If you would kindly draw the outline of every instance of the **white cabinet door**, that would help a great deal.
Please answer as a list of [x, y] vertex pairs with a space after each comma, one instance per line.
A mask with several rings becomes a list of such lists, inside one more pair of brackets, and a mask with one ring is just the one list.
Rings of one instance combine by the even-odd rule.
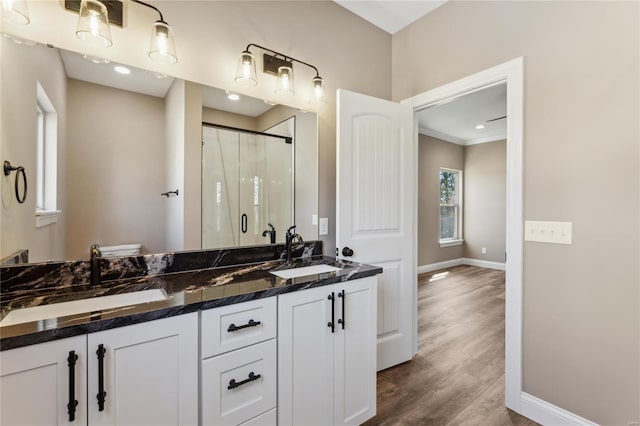
[[[376, 411], [376, 314], [377, 304], [376, 276], [278, 296], [278, 425], [357, 425], [374, 416]], [[334, 331], [327, 325], [334, 322]], [[329, 296], [334, 296], [333, 303]]]
[[334, 425], [358, 425], [373, 417], [376, 412], [376, 320], [377, 302], [376, 277], [368, 277], [336, 285], [337, 293], [336, 309], [339, 309], [338, 317], [339, 329], [336, 330], [334, 386]]
[[327, 299], [334, 291], [334, 286], [325, 286], [278, 296], [278, 425], [286, 425], [327, 426], [333, 423], [333, 369], [334, 335], [328, 324], [331, 320], [331, 301]]
[[357, 262], [373, 264], [385, 269], [378, 279], [378, 371], [411, 359], [413, 352], [413, 289], [417, 286], [416, 253], [413, 237], [416, 231], [414, 227], [414, 207], [417, 177], [413, 176], [413, 163], [417, 154], [414, 150], [413, 110], [407, 106], [339, 89], [338, 93], [337, 140], [337, 197], [336, 242], [342, 256], [345, 247], [352, 249], [351, 259]]
[[[0, 352], [0, 425], [86, 425], [87, 418], [86, 403], [86, 336], [83, 335]], [[71, 416], [68, 406], [71, 400], [76, 401], [75, 411]], [[68, 359], [77, 357], [74, 365], [69, 365]], [[72, 376], [73, 390], [70, 386]]]
[[[196, 425], [198, 420], [198, 319], [197, 312], [104, 331], [88, 335], [88, 373], [89, 425]], [[100, 345], [104, 348], [103, 375], [105, 398], [102, 412], [98, 405], [100, 363], [97, 356]]]

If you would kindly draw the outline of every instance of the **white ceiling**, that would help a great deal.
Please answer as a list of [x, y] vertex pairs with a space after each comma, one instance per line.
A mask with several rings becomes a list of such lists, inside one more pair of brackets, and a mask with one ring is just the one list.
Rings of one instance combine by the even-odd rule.
[[274, 106], [263, 101], [263, 100], [243, 95], [239, 95], [241, 99], [234, 101], [228, 99], [227, 91], [212, 87], [203, 87], [203, 106], [206, 107], [230, 112], [252, 117], [257, 117], [272, 108]]
[[[461, 145], [468, 145], [505, 139], [507, 120], [486, 121], [506, 116], [506, 83], [501, 83], [435, 105], [418, 112], [418, 120], [420, 133]], [[478, 124], [485, 125], [484, 129], [475, 129]]]
[[157, 97], [164, 98], [174, 79], [173, 77], [156, 78], [162, 76], [151, 72], [128, 66], [126, 68], [130, 69], [131, 73], [127, 75], [120, 74], [114, 71], [114, 67], [121, 64], [113, 63], [108, 63], [96, 64], [86, 59], [80, 54], [60, 49], [62, 59], [68, 77], [97, 84]]
[[[173, 77], [158, 78], [160, 75], [133, 67], [127, 66], [131, 73], [126, 75], [115, 72], [114, 67], [121, 64], [113, 63], [97, 64], [85, 59], [82, 55], [61, 49], [60, 52], [64, 65], [68, 77], [101, 85], [157, 97], [164, 98], [174, 80]], [[241, 95], [239, 100], [235, 101], [229, 100], [225, 90], [211, 87], [203, 87], [203, 106], [253, 117], [257, 117], [272, 108], [273, 104], [267, 104], [263, 100]]]
[[338, 0], [334, 0], [335, 2], [378, 27], [391, 34], [395, 33], [445, 3], [448, 0]]

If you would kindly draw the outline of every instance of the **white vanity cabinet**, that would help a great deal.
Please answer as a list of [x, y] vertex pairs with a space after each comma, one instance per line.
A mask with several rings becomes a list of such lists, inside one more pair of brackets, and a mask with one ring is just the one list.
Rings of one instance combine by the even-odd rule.
[[275, 425], [277, 386], [277, 345], [276, 341], [277, 325], [277, 299], [272, 297], [201, 311], [201, 424], [206, 425]]
[[[198, 313], [191, 313], [93, 333], [87, 336], [88, 360], [88, 413], [89, 425], [197, 425], [198, 418]], [[105, 403], [99, 405], [98, 396], [102, 391]], [[100, 360], [99, 352], [104, 354]]]
[[376, 276], [280, 295], [278, 299], [278, 425], [359, 425], [376, 414], [376, 318], [377, 295]]
[[[86, 375], [87, 358], [86, 353], [86, 336], [83, 335], [0, 352], [0, 425], [74, 425], [79, 426], [87, 424]], [[69, 410], [70, 400], [74, 406]]]

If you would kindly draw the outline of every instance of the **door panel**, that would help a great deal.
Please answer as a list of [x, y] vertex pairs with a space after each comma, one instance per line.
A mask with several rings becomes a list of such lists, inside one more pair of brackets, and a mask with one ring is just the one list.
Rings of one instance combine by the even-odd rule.
[[337, 174], [337, 214], [336, 239], [339, 253], [346, 245], [354, 251], [352, 260], [389, 268], [379, 279], [378, 304], [378, 370], [412, 359], [412, 290], [418, 280], [414, 275], [413, 218], [416, 179], [413, 175], [413, 110], [407, 106], [339, 89], [338, 95]]

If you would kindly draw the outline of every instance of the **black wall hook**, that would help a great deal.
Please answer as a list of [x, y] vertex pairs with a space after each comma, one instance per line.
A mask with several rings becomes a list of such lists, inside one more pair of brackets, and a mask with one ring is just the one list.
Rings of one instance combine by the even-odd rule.
[[[5, 176], [9, 176], [12, 171], [16, 171], [15, 181], [14, 186], [15, 193], [17, 201], [21, 204], [25, 202], [27, 195], [27, 179], [24, 167], [21, 166], [13, 167], [9, 161], [5, 160], [3, 168]], [[22, 175], [23, 185], [24, 183], [24, 189], [22, 195], [20, 195], [19, 184], [19, 176]]]

